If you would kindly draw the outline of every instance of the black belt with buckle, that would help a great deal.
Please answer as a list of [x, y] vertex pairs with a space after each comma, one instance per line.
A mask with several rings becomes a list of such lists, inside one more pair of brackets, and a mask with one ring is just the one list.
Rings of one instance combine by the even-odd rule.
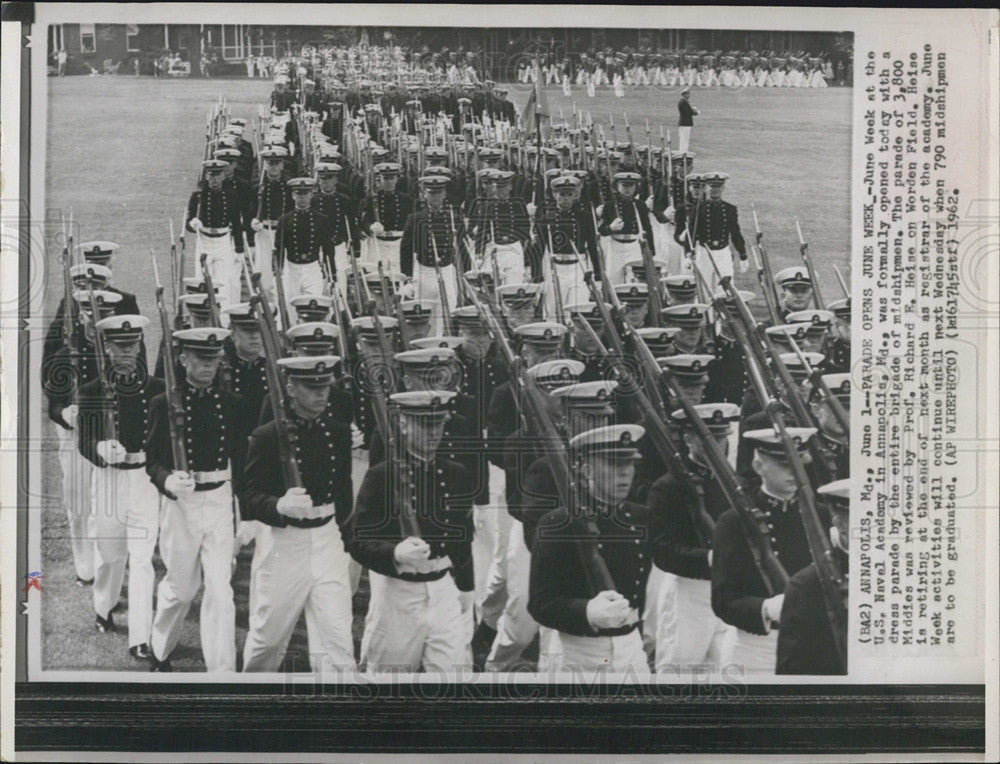
[[376, 238], [382, 241], [394, 242], [399, 241], [402, 237], [401, 233], [399, 236], [377, 236]]
[[637, 237], [627, 237], [629, 236], [621, 237], [612, 235], [612, 239], [617, 242], [622, 243], [633, 243], [637, 241]]
[[413, 582], [429, 582], [439, 580], [448, 573], [448, 568], [441, 570], [428, 573], [396, 573], [393, 577], [406, 581]]
[[194, 488], [194, 492], [205, 492], [213, 490], [225, 485], [226, 481], [217, 481], [219, 482], [197, 483]]
[[332, 514], [327, 516], [319, 518], [285, 518], [287, 526], [305, 529], [309, 529], [321, 527], [326, 524], [336, 516]]

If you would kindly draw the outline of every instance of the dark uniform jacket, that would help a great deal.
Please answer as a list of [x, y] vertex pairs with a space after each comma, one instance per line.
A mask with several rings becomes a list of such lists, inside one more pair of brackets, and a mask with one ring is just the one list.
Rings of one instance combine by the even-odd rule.
[[738, 212], [736, 206], [722, 200], [705, 200], [695, 207], [689, 207], [688, 221], [686, 225], [692, 229], [697, 244], [704, 245], [714, 250], [728, 246], [731, 242], [741, 260], [747, 259], [746, 244], [739, 227]]
[[[80, 388], [78, 401], [77, 442], [80, 453], [99, 468], [108, 466], [97, 453], [97, 444], [114, 436], [130, 454], [143, 451], [150, 418], [149, 414], [151, 400], [165, 390], [163, 381], [138, 371], [135, 375], [127, 376], [109, 374], [109, 383], [112, 389], [113, 405], [112, 411], [117, 433], [105, 432], [106, 420], [104, 413], [109, 407], [98, 378]], [[119, 469], [129, 468], [125, 464], [113, 465]]]
[[[846, 675], [846, 668], [840, 664], [831, 624], [827, 614], [818, 570], [813, 563], [792, 576], [786, 587], [777, 646], [777, 674], [820, 675]], [[833, 553], [840, 565], [842, 571], [848, 571], [848, 555], [839, 548], [834, 548]], [[846, 644], [846, 633], [841, 635]]]
[[[217, 189], [211, 189], [206, 181], [197, 191], [193, 192], [189, 200], [186, 221], [186, 230], [194, 232], [190, 224], [192, 219], [198, 218], [204, 227], [213, 229], [230, 228], [236, 253], [244, 252], [243, 219], [242, 199], [232, 185], [224, 183]], [[211, 237], [212, 233], [203, 235]]]
[[[589, 532], [580, 518], [571, 518], [563, 507], [546, 514], [539, 523], [531, 558], [528, 611], [539, 624], [576, 636], [614, 636], [626, 634], [639, 627], [638, 623], [614, 629], [595, 630], [586, 618], [587, 602], [600, 592], [590, 584], [591, 577], [579, 550], [580, 538]], [[595, 520], [599, 536], [591, 538], [610, 573], [615, 585], [614, 589], [628, 599], [631, 607], [641, 614], [644, 608], [645, 590], [651, 563], [651, 552], [648, 540], [648, 510], [640, 505], [626, 502], [613, 510], [608, 517], [600, 516]]]
[[240, 496], [243, 520], [257, 520], [275, 527], [293, 526], [303, 528], [321, 527], [335, 517], [338, 525], [344, 528], [350, 517], [353, 507], [352, 464], [350, 427], [336, 420], [327, 410], [314, 420], [305, 420], [291, 413], [289, 418], [297, 437], [294, 454], [298, 464], [302, 483], [314, 506], [334, 504], [334, 513], [324, 518], [302, 519], [288, 517], [278, 512], [277, 503], [287, 490], [279, 457], [278, 430], [273, 420], [255, 429], [250, 437]]
[[688, 99], [682, 98], [678, 102], [679, 121], [678, 125], [682, 127], [688, 126], [689, 127], [693, 125], [694, 110]]
[[742, 350], [738, 342], [718, 334], [714, 343], [715, 359], [709, 363], [707, 371], [709, 379], [705, 389], [704, 400], [708, 401], [741, 404], [744, 396], [744, 392], [750, 384]]
[[[654, 241], [649, 217], [649, 212], [643, 201], [635, 197], [627, 199], [616, 193], [613, 201], [609, 200], [604, 204], [598, 231], [603, 236], [627, 237], [638, 238], [640, 230], [645, 231], [647, 243]], [[623, 223], [622, 230], [614, 231], [609, 227], [616, 217], [620, 217]]]
[[48, 400], [47, 410], [50, 419], [64, 430], [72, 429], [62, 421], [62, 411], [74, 402], [73, 397], [74, 388], [78, 389], [97, 378], [98, 374], [95, 346], [83, 339], [84, 344], [79, 349], [76, 364], [76, 372], [71, 367], [70, 355], [67, 347], [61, 347], [42, 365], [42, 388]]
[[[382, 225], [385, 231], [383, 237], [394, 231], [398, 237], [404, 229], [407, 219], [413, 208], [413, 198], [397, 191], [390, 192], [378, 191], [373, 195], [365, 196], [360, 206], [360, 227], [363, 235], [370, 236], [370, 226], [377, 221]], [[377, 200], [377, 212], [375, 208]]]
[[[749, 544], [736, 510], [730, 509], [719, 518], [713, 539], [712, 592], [712, 609], [721, 620], [742, 630], [756, 634], [767, 634], [762, 613], [763, 600], [769, 597], [760, 573], [754, 563]], [[765, 514], [769, 529], [772, 550], [790, 577], [804, 568], [812, 561], [796, 498], [784, 502], [758, 490], [754, 503]]]
[[[448, 556], [453, 564], [451, 571], [458, 589], [465, 592], [474, 590], [474, 577], [471, 549], [473, 530], [471, 502], [473, 493], [466, 470], [458, 463], [439, 458], [426, 463], [408, 456], [398, 461], [393, 482], [401, 480], [400, 490], [407, 501], [415, 506], [420, 535], [431, 548], [431, 559]], [[356, 501], [356, 511], [349, 531], [347, 546], [352, 557], [364, 566], [380, 574], [409, 581], [426, 581], [440, 579], [446, 571], [425, 574], [399, 573], [394, 558], [395, 547], [404, 537], [399, 519], [399, 508], [390, 484], [387, 463], [383, 461], [369, 468], [362, 482]]]
[[254, 189], [245, 179], [235, 176], [223, 182], [236, 196], [241, 219], [240, 231], [248, 246], [254, 246], [255, 240], [255, 232], [251, 225], [256, 213], [257, 200]]
[[[524, 201], [516, 198], [500, 199], [481, 198], [474, 202], [469, 215], [469, 225], [472, 230], [477, 252], [483, 252], [484, 248], [492, 242], [503, 245], [520, 242], [526, 249], [530, 242], [530, 221]], [[530, 265], [526, 253], [525, 264]]]
[[243, 407], [250, 426], [257, 421], [264, 400], [267, 396], [268, 391], [266, 365], [266, 358], [262, 355], [251, 361], [244, 360], [238, 356], [232, 343], [227, 339], [225, 346], [224, 361], [228, 366], [229, 389], [241, 398]]
[[576, 251], [582, 257], [589, 258], [583, 267], [593, 271], [595, 280], [601, 280], [601, 265], [597, 247], [597, 236], [592, 215], [589, 209], [577, 202], [568, 210], [564, 211], [559, 209], [555, 202], [549, 202], [536, 218], [537, 241], [542, 251], [549, 251], [556, 255], [572, 255]]
[[454, 243], [460, 233], [452, 228], [453, 221], [456, 226], [460, 226], [458, 213], [446, 205], [441, 210], [431, 211], [428, 207], [411, 214], [406, 220], [400, 245], [400, 269], [403, 274], [413, 277], [415, 263], [419, 263], [422, 267], [435, 268], [435, 255], [440, 266], [444, 268], [458, 261], [457, 267], [464, 273], [467, 269], [465, 260], [459, 252], [457, 259], [454, 249]]
[[338, 246], [345, 243], [349, 240], [351, 244], [351, 249], [355, 257], [360, 256], [360, 245], [356, 206], [355, 202], [350, 196], [339, 189], [331, 194], [324, 193], [317, 188], [313, 196], [312, 205], [313, 209], [328, 219], [332, 238], [332, 244]]
[[[199, 391], [185, 381], [178, 383], [178, 393], [185, 411], [185, 425], [181, 434], [185, 441], [189, 472], [211, 472], [231, 467], [233, 487], [237, 490], [245, 454], [249, 426], [242, 402], [235, 394], [228, 393], [213, 385]], [[171, 499], [177, 498], [165, 489], [164, 482], [175, 468], [169, 436], [168, 408], [165, 393], [152, 398], [150, 405], [150, 425], [146, 440], [147, 472], [161, 493]]]
[[275, 234], [273, 255], [278, 265], [283, 265], [286, 259], [293, 264], [305, 264], [317, 261], [321, 251], [334, 274], [334, 228], [331, 219], [318, 212], [314, 204], [313, 208], [302, 210], [297, 209], [287, 212], [279, 218]]
[[290, 211], [294, 208], [294, 203], [287, 185], [288, 176], [284, 172], [279, 179], [273, 180], [265, 176], [263, 182], [259, 184], [256, 190], [256, 206], [253, 215], [262, 222], [269, 221], [276, 222], [285, 212]]
[[711, 576], [707, 555], [711, 547], [712, 537], [705, 538], [693, 519], [702, 500], [706, 512], [715, 522], [730, 506], [717, 481], [708, 469], [685, 458], [685, 463], [694, 483], [701, 486], [703, 492], [701, 501], [695, 488], [684, 481], [679, 481], [669, 474], [656, 481], [650, 489], [648, 499], [652, 530], [653, 560], [657, 567], [666, 572], [686, 578], [709, 580]]

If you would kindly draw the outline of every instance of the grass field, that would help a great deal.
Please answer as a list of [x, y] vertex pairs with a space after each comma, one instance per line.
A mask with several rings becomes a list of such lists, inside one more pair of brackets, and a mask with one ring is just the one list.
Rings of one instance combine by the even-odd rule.
[[[157, 348], [160, 334], [155, 312], [154, 287], [149, 248], [156, 253], [161, 277], [168, 276], [169, 217], [178, 232], [202, 155], [206, 112], [221, 94], [228, 100], [233, 116], [252, 117], [269, 96], [270, 86], [264, 81], [136, 79], [122, 76], [49, 78], [46, 192], [48, 210], [74, 210], [78, 240], [109, 239], [122, 246], [112, 263], [117, 287], [136, 293], [141, 311], [152, 319], [147, 346]], [[800, 217], [827, 301], [840, 295], [832, 264], [848, 272], [850, 235], [849, 192], [850, 89], [694, 90], [691, 101], [702, 111], [691, 137], [697, 171], [723, 170], [731, 176], [725, 196], [741, 208], [744, 237], [753, 238], [750, 204], [755, 203], [774, 270], [800, 262], [793, 216]], [[124, 610], [116, 616], [120, 633], [100, 636], [94, 629], [90, 590], [75, 587], [64, 511], [60, 502], [60, 471], [54, 454], [55, 432], [46, 419], [42, 427], [42, 561], [45, 585], [42, 600], [42, 666], [46, 669], [93, 669], [146, 670], [128, 657]], [[661, 122], [676, 137], [676, 93], [641, 90], [618, 100], [605, 88], [592, 99], [580, 92], [567, 99], [558, 88], [547, 90], [552, 112], [572, 118], [573, 103], [604, 125], [613, 111], [618, 140], [625, 140], [622, 114], [627, 111], [636, 143], [642, 143], [647, 118], [656, 146]], [[204, 670], [198, 639], [196, 600], [173, 658], [175, 670]], [[250, 551], [243, 550], [234, 580], [237, 604], [237, 644], [241, 648], [246, 632]], [[55, 252], [48, 253], [52, 266], [44, 280], [46, 314], [52, 315], [64, 288]], [[304, 627], [300, 624], [289, 650], [307, 654]], [[367, 460], [360, 454], [355, 460], [355, 486], [359, 484]], [[511, 87], [512, 98], [520, 107], [528, 91]], [[751, 273], [740, 279], [742, 285], [759, 292]], [[362, 615], [356, 612], [355, 633], [359, 638]]]

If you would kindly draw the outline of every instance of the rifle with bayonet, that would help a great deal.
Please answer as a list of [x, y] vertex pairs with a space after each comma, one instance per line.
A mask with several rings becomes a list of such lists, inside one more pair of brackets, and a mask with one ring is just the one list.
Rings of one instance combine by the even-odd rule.
[[797, 217], [794, 217], [795, 223], [800, 246], [800, 255], [805, 264], [812, 282], [813, 298], [817, 309], [824, 310], [824, 302], [821, 295], [819, 282], [810, 256], [808, 252], [808, 242], [805, 241], [799, 221]]
[[286, 489], [303, 487], [298, 461], [295, 456], [295, 447], [298, 437], [294, 424], [288, 415], [290, 408], [277, 359], [282, 356], [281, 343], [274, 320], [274, 316], [261, 281], [261, 274], [255, 271], [251, 276], [251, 287], [253, 292], [250, 301], [255, 310], [261, 333], [268, 391], [277, 431], [278, 455]]
[[[755, 206], [751, 203], [751, 209], [753, 214], [756, 246], [760, 256], [761, 263], [765, 277], [766, 283], [762, 288], [766, 289], [771, 295], [771, 300], [775, 306], [776, 313], [780, 311], [780, 307], [781, 303], [774, 277], [766, 250], [763, 244], [763, 234], [759, 224], [757, 213]], [[776, 325], [782, 322], [776, 321]]]
[[163, 337], [163, 361], [168, 430], [174, 469], [178, 471], [188, 472], [188, 465], [185, 444], [186, 415], [177, 384], [171, 325], [164, 299], [164, 290], [159, 278], [155, 256], [151, 251], [156, 290], [156, 301]]

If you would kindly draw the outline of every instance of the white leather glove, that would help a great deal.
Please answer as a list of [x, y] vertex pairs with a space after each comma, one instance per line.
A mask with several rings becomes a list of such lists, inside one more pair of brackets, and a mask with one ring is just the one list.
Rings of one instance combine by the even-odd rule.
[[474, 600], [475, 592], [473, 591], [464, 592], [460, 591], [459, 594], [459, 600], [462, 614], [467, 613], [473, 604]]
[[63, 409], [61, 413], [61, 417], [64, 423], [71, 429], [75, 429], [78, 412], [78, 406], [75, 404], [71, 404]]
[[527, 212], [529, 216], [533, 217], [536, 213], [537, 209], [537, 205], [529, 201], [526, 205]]
[[712, 550], [708, 550], [707, 557], [707, 563], [709, 567], [710, 569], [712, 565], [713, 554]]
[[620, 218], [615, 218], [610, 224], [610, 229], [617, 232], [622, 230], [624, 226], [623, 220]]
[[363, 447], [364, 439], [364, 435], [353, 421], [350, 426], [351, 428], [351, 445], [352, 449], [358, 449]]
[[654, 200], [652, 195], [650, 195], [650, 196], [646, 198], [645, 202], [647, 209], [651, 210], [652, 212], [653, 208]]
[[667, 221], [671, 223], [675, 222], [675, 209], [673, 205], [671, 205], [664, 210], [664, 215]]
[[588, 622], [596, 629], [604, 629], [617, 628], [626, 624], [631, 610], [627, 599], [616, 591], [602, 591], [587, 603], [586, 612]]
[[765, 621], [769, 625], [772, 623], [779, 623], [781, 619], [781, 613], [785, 596], [783, 593], [775, 596], [768, 599], [764, 600], [762, 610]]
[[194, 231], [198, 231], [204, 226], [201, 220], [196, 217], [191, 219], [189, 223], [189, 227]]
[[407, 282], [400, 287], [399, 293], [402, 298], [408, 300], [416, 299], [416, 289], [413, 282]]
[[96, 449], [98, 455], [107, 465], [113, 465], [118, 464], [125, 460], [127, 451], [123, 445], [117, 440], [106, 440], [98, 442]]
[[604, 206], [603, 204], [598, 204], [595, 210], [596, 215], [599, 219], [601, 217], [603, 212]]
[[298, 487], [288, 488], [285, 494], [277, 501], [277, 511], [281, 514], [291, 518], [302, 519], [310, 516], [313, 508], [313, 503], [305, 488]]
[[398, 543], [394, 550], [394, 559], [400, 572], [415, 572], [418, 565], [429, 558], [430, 548], [426, 542], [416, 537], [411, 536]]
[[164, 480], [164, 488], [170, 493], [176, 496], [187, 495], [193, 492], [195, 488], [195, 483], [193, 478], [188, 472], [182, 471], [174, 471]]
[[693, 274], [694, 270], [694, 261], [693, 257], [684, 257], [683, 260], [681, 269], [683, 272]]
[[375, 222], [371, 224], [369, 229], [372, 234], [376, 236], [379, 236], [383, 234], [385, 230], [383, 225], [379, 222]]
[[256, 232], [261, 231], [264, 227], [262, 222], [259, 219], [255, 218], [251, 222], [251, 228]]
[[750, 263], [748, 259], [740, 259], [738, 262], [738, 269], [740, 274], [746, 274], [750, 268]]

